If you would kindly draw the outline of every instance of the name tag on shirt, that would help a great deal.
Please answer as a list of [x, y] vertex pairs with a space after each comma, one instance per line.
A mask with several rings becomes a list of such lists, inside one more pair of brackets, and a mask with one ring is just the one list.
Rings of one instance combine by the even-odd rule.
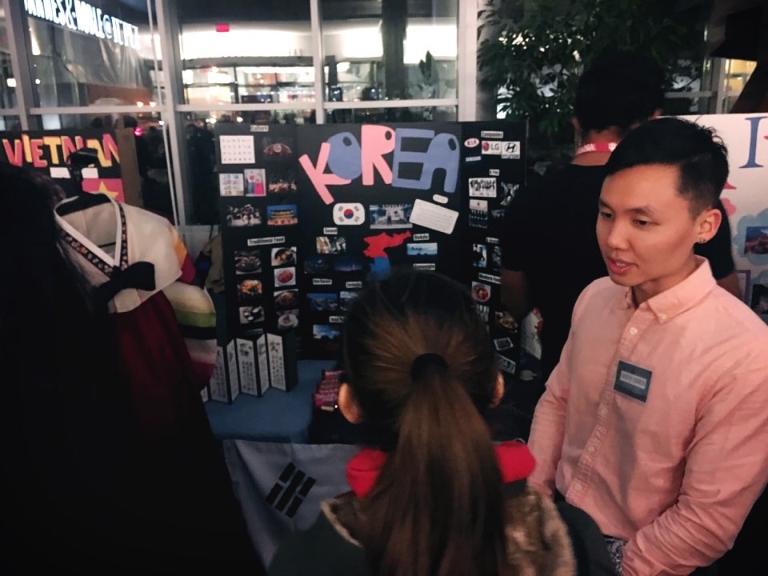
[[614, 385], [614, 389], [619, 392], [642, 402], [646, 402], [650, 386], [652, 376], [652, 372], [646, 369], [623, 361], [619, 361]]

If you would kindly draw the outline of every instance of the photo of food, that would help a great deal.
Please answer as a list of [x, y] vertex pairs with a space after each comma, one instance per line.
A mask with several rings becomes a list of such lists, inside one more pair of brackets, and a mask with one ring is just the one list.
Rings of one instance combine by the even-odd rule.
[[262, 224], [261, 215], [259, 209], [249, 203], [241, 207], [231, 206], [227, 206], [226, 223], [228, 227], [241, 227], [256, 226]]
[[413, 228], [409, 220], [413, 208], [413, 204], [390, 204], [388, 205], [371, 205], [369, 210], [370, 216], [370, 229], [376, 229]]
[[518, 330], [518, 325], [515, 319], [509, 312], [505, 311], [496, 311], [495, 314], [495, 324], [497, 327], [512, 331]]
[[337, 257], [334, 265], [334, 269], [339, 272], [351, 272], [362, 271], [364, 267], [364, 263], [362, 257], [358, 256], [347, 255]]
[[295, 267], [290, 267], [288, 268], [274, 269], [274, 281], [276, 287], [293, 286], [296, 284], [296, 271]]
[[270, 176], [268, 187], [268, 192], [271, 194], [292, 193], [297, 191], [296, 177], [294, 171], [288, 170], [283, 173], [275, 173]]
[[305, 259], [304, 264], [304, 272], [309, 275], [323, 274], [332, 270], [333, 266], [333, 262], [331, 257], [326, 255], [319, 255], [315, 256], [311, 256]]
[[237, 275], [255, 274], [262, 272], [261, 259], [260, 254], [258, 250], [246, 250], [244, 251], [234, 251], [235, 269]]
[[768, 254], [768, 226], [761, 226], [757, 227], [746, 227], [746, 237], [744, 247], [744, 254], [763, 255]]
[[354, 291], [342, 291], [340, 294], [340, 309], [343, 311], [348, 311], [352, 303], [357, 296], [358, 292]]
[[334, 293], [310, 293], [307, 295], [311, 311], [320, 312], [334, 312], [339, 310], [339, 295]]
[[286, 310], [298, 308], [298, 290], [286, 290], [284, 291], [275, 292], [274, 298], [275, 308], [278, 310]]
[[240, 324], [243, 325], [253, 324], [264, 321], [264, 311], [262, 306], [244, 306], [239, 308], [240, 318]]
[[283, 247], [272, 249], [271, 256], [271, 260], [272, 266], [288, 266], [292, 265], [295, 266], [297, 262], [297, 251], [296, 247]]
[[262, 283], [260, 280], [252, 279], [240, 281], [238, 284], [238, 297], [241, 301], [246, 300], [250, 300], [262, 296]]
[[474, 299], [478, 302], [486, 302], [490, 299], [491, 295], [491, 287], [490, 285], [478, 282], [473, 282], [471, 292]]
[[316, 249], [318, 254], [345, 254], [347, 250], [346, 238], [339, 236], [328, 237], [326, 236], [321, 236], [316, 238]]
[[298, 224], [298, 214], [297, 205], [293, 204], [285, 205], [267, 206], [267, 222], [268, 226], [285, 226]]
[[293, 310], [289, 310], [279, 313], [277, 321], [277, 325], [279, 330], [285, 330], [294, 328], [298, 327], [299, 323], [299, 312], [297, 308]]
[[271, 138], [266, 137], [262, 139], [263, 151], [263, 156], [265, 160], [284, 160], [290, 158], [293, 154], [291, 147], [287, 144], [283, 142], [271, 142]]

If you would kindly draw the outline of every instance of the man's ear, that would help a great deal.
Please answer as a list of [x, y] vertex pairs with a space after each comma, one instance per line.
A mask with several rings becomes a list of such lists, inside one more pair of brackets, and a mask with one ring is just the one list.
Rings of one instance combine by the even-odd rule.
[[717, 208], [713, 208], [704, 211], [698, 218], [697, 237], [697, 241], [701, 243], [706, 243], [714, 237], [718, 230], [722, 222], [722, 213]]
[[649, 120], [657, 119], [658, 118], [662, 116], [662, 112], [663, 113], [661, 108], [658, 108], [653, 112], [649, 118]]
[[493, 390], [491, 402], [489, 407], [493, 408], [497, 407], [503, 398], [505, 393], [505, 386], [504, 379], [501, 373], [499, 372], [496, 379]]
[[338, 405], [343, 416], [352, 424], [359, 424], [365, 419], [362, 411], [354, 397], [351, 387], [346, 383], [342, 383], [339, 390]]

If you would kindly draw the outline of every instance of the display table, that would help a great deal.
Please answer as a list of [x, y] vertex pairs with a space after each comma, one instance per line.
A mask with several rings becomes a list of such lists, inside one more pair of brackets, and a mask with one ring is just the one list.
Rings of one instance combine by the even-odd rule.
[[312, 396], [321, 377], [321, 370], [333, 368], [335, 363], [331, 361], [306, 360], [298, 362], [299, 384], [289, 393], [270, 388], [262, 398], [240, 394], [232, 404], [210, 401], [205, 405], [214, 435], [220, 440], [231, 439], [259, 441], [263, 442], [306, 443], [313, 412]]

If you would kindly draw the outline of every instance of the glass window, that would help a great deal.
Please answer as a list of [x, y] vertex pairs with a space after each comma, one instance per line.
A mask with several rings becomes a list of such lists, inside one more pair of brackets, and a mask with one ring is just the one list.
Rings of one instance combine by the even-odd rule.
[[0, 116], [0, 131], [21, 131], [21, 125], [20, 120], [18, 116]]
[[128, 2], [117, 0], [89, 0], [85, 2], [52, 3], [24, 2], [28, 17], [30, 47], [37, 104], [41, 107], [103, 105], [135, 105], [140, 102], [148, 105], [156, 100], [151, 72], [154, 68], [153, 48], [146, 2]]
[[242, 104], [259, 103], [311, 102], [315, 101], [311, 27], [309, 12], [309, 0], [285, 0], [279, 3], [238, 0], [216, 3], [186, 0], [177, 4], [177, 16], [179, 20], [184, 103], [199, 106], [233, 103]]
[[398, 123], [413, 122], [439, 122], [456, 121], [458, 115], [456, 105], [446, 107], [421, 107], [399, 108], [338, 109], [327, 111], [326, 118], [327, 123]]
[[457, 98], [457, 2], [453, 0], [438, 2], [409, 2], [405, 0], [383, 0], [379, 2], [344, 0], [321, 0], [323, 23], [323, 49], [325, 57], [325, 75], [327, 99], [331, 101], [351, 101], [436, 98]]
[[7, 38], [5, 15], [4, 11], [0, 10], [0, 108], [12, 108], [16, 106], [16, 80], [13, 74], [8, 37]]

